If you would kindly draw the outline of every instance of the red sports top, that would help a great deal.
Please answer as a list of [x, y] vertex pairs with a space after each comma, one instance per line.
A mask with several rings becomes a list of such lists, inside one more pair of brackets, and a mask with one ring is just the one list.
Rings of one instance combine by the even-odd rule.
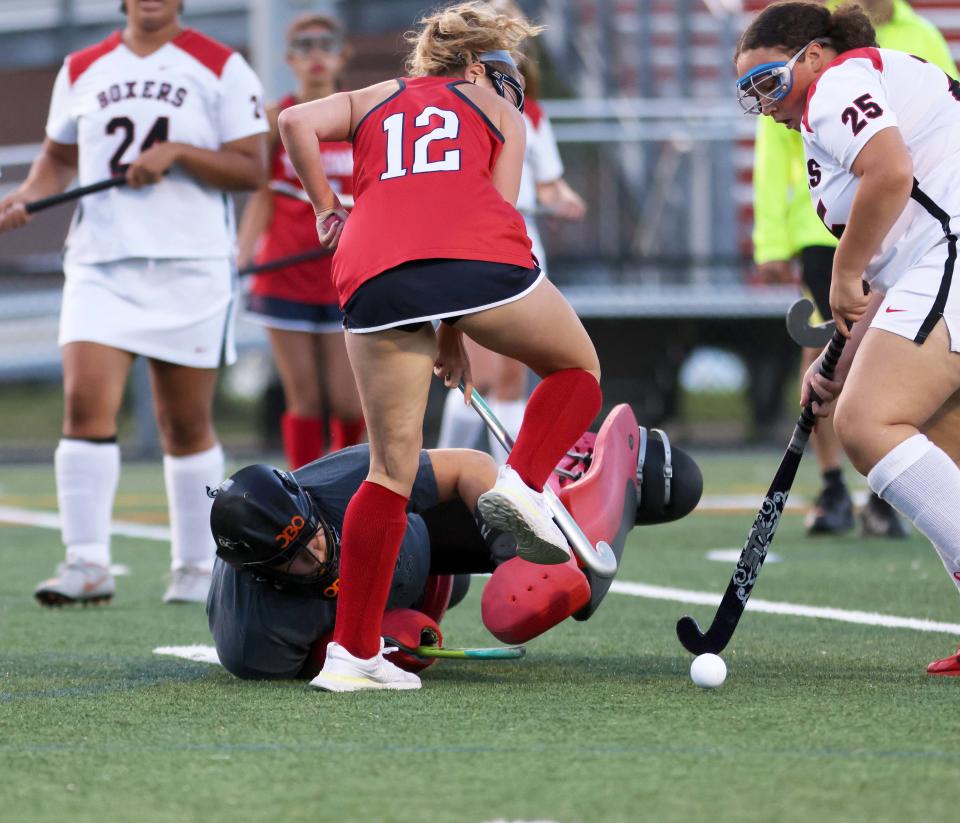
[[[303, 253], [320, 248], [312, 204], [273, 191], [273, 213], [268, 228], [259, 242], [255, 260], [258, 264], [279, 258]], [[281, 298], [313, 305], [337, 304], [338, 300], [331, 278], [332, 257], [324, 257], [317, 260], [299, 264], [254, 277], [251, 289], [254, 294]], [[353, 190], [353, 158], [350, 142], [320, 143], [325, 172], [333, 189], [339, 194], [351, 194]], [[278, 181], [302, 191], [302, 185], [281, 141], [277, 140], [272, 159], [271, 180]], [[278, 104], [281, 111], [297, 102], [292, 96], [287, 96]]]
[[360, 285], [384, 271], [411, 260], [436, 258], [482, 260], [531, 268], [534, 264], [524, 221], [519, 212], [501, 196], [492, 183], [492, 171], [505, 138], [458, 87], [468, 81], [429, 76], [398, 80], [400, 89], [369, 112], [356, 127], [353, 140], [355, 208], [347, 220], [333, 262], [333, 278], [342, 308]]

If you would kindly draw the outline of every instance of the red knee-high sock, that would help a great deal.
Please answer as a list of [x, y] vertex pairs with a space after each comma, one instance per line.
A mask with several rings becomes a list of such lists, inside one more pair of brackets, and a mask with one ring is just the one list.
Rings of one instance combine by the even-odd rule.
[[591, 424], [601, 407], [602, 395], [596, 379], [584, 369], [567, 369], [550, 374], [536, 387], [527, 404], [522, 425], [508, 459], [509, 464], [527, 485], [541, 492], [551, 472], [566, 452]]
[[355, 656], [369, 659], [378, 653], [381, 624], [393, 577], [394, 569], [407, 522], [406, 507], [409, 499], [371, 481], [364, 481], [347, 506], [343, 524], [340, 569], [340, 590], [337, 604], [334, 640]]
[[288, 463], [291, 469], [296, 469], [320, 457], [324, 450], [324, 430], [322, 418], [315, 418], [301, 417], [285, 412], [281, 418], [281, 428], [283, 444]]
[[355, 420], [344, 420], [338, 417], [332, 416], [329, 421], [330, 427], [330, 451], [336, 451], [359, 443], [365, 430], [364, 421], [362, 417]]

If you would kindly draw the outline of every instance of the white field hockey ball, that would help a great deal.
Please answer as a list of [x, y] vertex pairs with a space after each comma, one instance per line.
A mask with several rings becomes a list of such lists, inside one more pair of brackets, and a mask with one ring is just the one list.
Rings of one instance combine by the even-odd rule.
[[690, 668], [690, 675], [695, 685], [704, 688], [716, 688], [723, 684], [726, 678], [727, 671], [725, 663], [718, 655], [708, 653], [697, 656], [693, 661]]

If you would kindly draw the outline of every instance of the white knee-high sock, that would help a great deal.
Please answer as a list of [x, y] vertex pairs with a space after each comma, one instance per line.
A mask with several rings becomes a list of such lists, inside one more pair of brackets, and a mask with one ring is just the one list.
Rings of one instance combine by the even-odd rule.
[[113, 505], [120, 472], [120, 449], [116, 443], [102, 443], [79, 439], [60, 439], [55, 455], [55, 471], [62, 538], [66, 548], [67, 560], [88, 562], [103, 566], [110, 566], [110, 528]]
[[437, 448], [471, 448], [475, 446], [484, 426], [483, 422], [471, 406], [464, 404], [463, 395], [457, 388], [448, 391], [444, 406], [441, 427], [438, 439]]
[[947, 454], [921, 434], [917, 434], [895, 447], [869, 472], [868, 481], [871, 489], [909, 519], [932, 543], [956, 586], [960, 589], [960, 469]]
[[[516, 439], [522, 424], [527, 400], [514, 400], [512, 401], [493, 401], [490, 405], [492, 411], [500, 421], [513, 439]], [[490, 452], [499, 466], [503, 466], [507, 462], [508, 453], [500, 444], [492, 433], [488, 431], [488, 439]]]
[[212, 501], [206, 493], [206, 486], [214, 488], [224, 479], [224, 457], [222, 447], [218, 444], [208, 450], [185, 456], [163, 456], [164, 476], [169, 509], [171, 533], [171, 564], [174, 571], [187, 565], [207, 571], [212, 569], [216, 548], [210, 529], [210, 515]]

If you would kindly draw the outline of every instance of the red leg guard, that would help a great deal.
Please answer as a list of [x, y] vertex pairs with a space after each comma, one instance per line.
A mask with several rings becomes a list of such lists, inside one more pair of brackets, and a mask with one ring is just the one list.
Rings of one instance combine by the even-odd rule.
[[487, 629], [502, 642], [512, 644], [523, 643], [543, 633], [584, 607], [590, 600], [590, 587], [586, 578], [573, 559], [563, 564], [547, 566], [531, 563], [516, 556], [497, 567], [483, 591], [481, 607], [482, 619]]
[[[439, 625], [428, 615], [412, 609], [389, 609], [383, 616], [381, 634], [385, 637], [393, 638], [406, 647], [414, 648], [420, 645], [443, 646], [443, 637]], [[418, 672], [430, 666], [436, 658], [422, 658], [400, 651], [387, 654], [387, 659], [407, 671]]]
[[365, 430], [365, 424], [362, 417], [356, 420], [345, 421], [337, 417], [331, 417], [329, 422], [330, 426], [330, 451], [336, 451], [360, 443]]
[[319, 458], [324, 452], [324, 436], [323, 421], [318, 418], [299, 417], [285, 412], [281, 418], [281, 430], [284, 449], [287, 460], [291, 470], [296, 469]]
[[549, 375], [536, 387], [528, 402], [520, 431], [507, 461], [528, 486], [540, 492], [554, 468], [570, 447], [583, 433], [593, 421], [601, 407], [602, 395], [596, 379], [584, 369], [565, 369]]
[[433, 575], [428, 577], [420, 610], [439, 624], [449, 605], [452, 593], [454, 579], [453, 575]]

